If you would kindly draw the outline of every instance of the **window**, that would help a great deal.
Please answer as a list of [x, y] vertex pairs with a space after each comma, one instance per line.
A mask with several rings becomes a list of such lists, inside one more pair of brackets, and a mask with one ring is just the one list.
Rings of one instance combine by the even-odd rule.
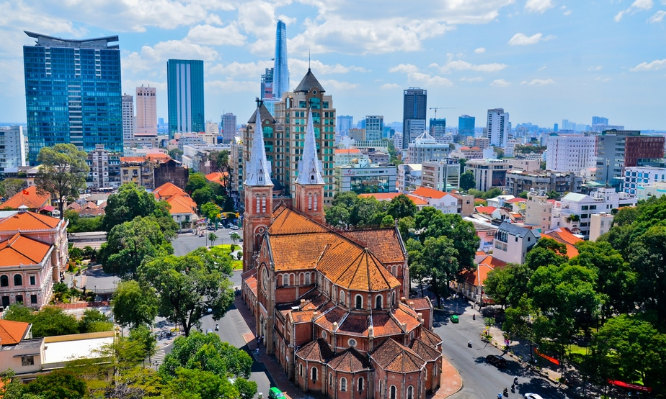
[[317, 380], [317, 369], [316, 367], [312, 367], [311, 372], [311, 378], [313, 382], [316, 382]]
[[321, 335], [323, 339], [326, 339], [327, 337], [327, 335], [326, 331], [322, 330]]
[[375, 308], [377, 309], [381, 309], [383, 300], [382, 302], [383, 297], [381, 295], [377, 295], [375, 299]]
[[308, 194], [307, 203], [307, 208], [308, 210], [312, 210], [312, 200], [313, 202], [312, 194], [310, 193]]
[[22, 366], [33, 366], [34, 364], [34, 356], [24, 356], [21, 358], [22, 362]]
[[34, 294], [30, 296], [30, 303], [33, 304], [37, 304], [37, 295], [34, 295]]
[[31, 285], [35, 285], [36, 283], [36, 277], [35, 275], [31, 275], [29, 276], [30, 284]]
[[303, 374], [303, 365], [301, 364], [299, 364], [299, 376], [301, 376], [302, 378]]
[[329, 373], [329, 385], [332, 389], [333, 387], [333, 377], [332, 373]]
[[22, 284], [22, 275], [18, 274], [14, 275], [14, 285], [17, 286], [21, 286]]
[[357, 385], [358, 387], [358, 391], [361, 392], [363, 391], [364, 385], [364, 381], [363, 377], [359, 377]]
[[4, 275], [0, 276], [0, 286], [3, 287], [7, 287], [9, 284], [9, 280], [7, 275]]
[[317, 202], [318, 200], [316, 195], [313, 196], [314, 204], [314, 211], [317, 211], [318, 206], [318, 202]]
[[351, 338], [348, 341], [348, 345], [351, 347], [355, 347], [357, 345], [357, 341], [355, 339]]
[[347, 388], [347, 381], [345, 377], [342, 377], [340, 380], [340, 391], [342, 392], [346, 392]]
[[407, 389], [407, 399], [413, 399], [413, 386], [409, 385]]
[[345, 294], [343, 290], [340, 290], [339, 297], [339, 302], [343, 304], [344, 306], [345, 302]]
[[21, 303], [22, 305], [23, 301], [23, 296], [21, 295], [16, 295], [15, 299], [15, 303]]
[[390, 388], [390, 399], [396, 399], [397, 395], [396, 394], [396, 387], [392, 385]]
[[362, 309], [363, 303], [362, 296], [357, 294], [355, 298], [355, 308], [358, 309]]
[[289, 286], [289, 276], [288, 274], [284, 274], [283, 276], [282, 274], [282, 282], [283, 286]]

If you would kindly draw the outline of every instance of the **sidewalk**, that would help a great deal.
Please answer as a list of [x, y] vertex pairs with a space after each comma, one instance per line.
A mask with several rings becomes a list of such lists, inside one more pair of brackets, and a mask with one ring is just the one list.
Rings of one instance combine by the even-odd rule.
[[462, 379], [459, 373], [443, 355], [442, 360], [442, 364], [440, 388], [435, 392], [431, 399], [444, 399], [456, 393], [462, 389]]

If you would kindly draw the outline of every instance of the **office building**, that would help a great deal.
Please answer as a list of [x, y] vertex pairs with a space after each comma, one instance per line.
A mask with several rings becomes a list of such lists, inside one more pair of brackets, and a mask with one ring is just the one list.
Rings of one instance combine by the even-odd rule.
[[627, 167], [638, 166], [639, 162], [646, 162], [653, 160], [664, 158], [664, 146], [665, 140], [664, 136], [642, 136], [639, 131], [617, 130], [607, 130], [597, 136], [596, 146], [597, 150], [596, 165], [596, 181], [601, 184], [613, 187], [619, 190], [621, 185], [624, 180], [624, 169]]
[[119, 154], [113, 154], [106, 150], [103, 145], [97, 145], [94, 151], [88, 152], [87, 163], [90, 169], [87, 181], [87, 186], [95, 190], [103, 188], [117, 188], [120, 184], [120, 158]]
[[497, 230], [493, 242], [493, 257], [494, 257], [506, 263], [511, 263], [520, 264], [524, 263], [526, 253], [537, 243], [537, 238], [530, 229], [523, 227], [505, 221], [500, 224]]
[[67, 40], [25, 31], [28, 36], [37, 40], [35, 46], [23, 46], [29, 158], [29, 162], [34, 165], [41, 148], [59, 143], [70, 143], [85, 151], [92, 151], [97, 144], [102, 144], [111, 151], [122, 152], [123, 144], [120, 50], [118, 44], [110, 44], [119, 40], [117, 36], [78, 40]]
[[374, 141], [381, 140], [384, 126], [383, 121], [383, 116], [379, 115], [368, 115], [365, 119], [365, 134], [366, 140], [370, 141]]
[[260, 98], [263, 100], [269, 100], [274, 98], [273, 94], [273, 90], [274, 68], [266, 68], [265, 73], [261, 75]]
[[590, 217], [590, 223], [589, 240], [594, 242], [603, 234], [608, 232], [612, 226], [614, 218], [613, 214], [602, 212], [604, 213], [592, 214]]
[[507, 170], [509, 170], [510, 166], [506, 160], [488, 159], [473, 159], [467, 161], [465, 165], [465, 171], [471, 171], [474, 175], [477, 190], [483, 191], [487, 191], [495, 187], [501, 188], [503, 189], [506, 183]]
[[409, 192], [414, 190], [418, 187], [422, 185], [422, 164], [401, 164], [397, 166], [398, 172], [398, 181], [397, 183], [399, 192], [404, 193]]
[[535, 191], [554, 192], [561, 194], [568, 192], [580, 192], [582, 187], [583, 178], [572, 172], [536, 171], [510, 170], [506, 174], [506, 183], [505, 190], [507, 194], [517, 196], [523, 192]]
[[282, 99], [283, 94], [289, 91], [289, 73], [287, 59], [287, 49], [286, 26], [284, 22], [279, 19], [277, 23], [276, 34], [275, 53], [273, 75], [273, 98], [278, 100]]
[[427, 161], [438, 161], [447, 157], [450, 151], [449, 144], [440, 143], [426, 132], [424, 132], [408, 145], [408, 157], [409, 163], [421, 164]]
[[123, 94], [122, 99], [122, 122], [123, 142], [126, 146], [131, 142], [134, 137], [135, 129], [134, 104], [133, 97], [132, 95]]
[[658, 198], [666, 195], [666, 182], [657, 182], [651, 184], [636, 188], [636, 198], [638, 201], [642, 200], [646, 200], [650, 198], [654, 197]]
[[429, 129], [430, 135], [434, 137], [437, 141], [441, 142], [445, 140], [444, 135], [445, 137], [446, 131], [446, 119], [444, 118], [436, 119], [432, 117], [429, 121]]
[[338, 192], [343, 192], [352, 191], [358, 194], [365, 193], [380, 193], [397, 192], [396, 184], [397, 174], [396, 167], [392, 165], [386, 166], [382, 166], [371, 164], [366, 161], [362, 160], [354, 164], [341, 166], [335, 168], [335, 172], [336, 184]]
[[608, 121], [609, 122], [608, 118], [597, 116], [593, 116], [592, 119], [592, 125], [608, 125]]
[[410, 88], [403, 91], [403, 137], [402, 148], [407, 149], [410, 143], [426, 131], [427, 94], [427, 90], [416, 88]]
[[490, 145], [503, 148], [506, 147], [511, 128], [509, 118], [509, 113], [505, 113], [501, 107], [496, 109], [489, 109], [487, 115], [487, 129], [486, 136], [489, 140]]
[[27, 166], [26, 159], [26, 147], [23, 126], [0, 126], [0, 177], [3, 177], [6, 172], [17, 172], [19, 167]]
[[630, 194], [637, 194], [637, 191], [646, 186], [649, 186], [659, 182], [666, 182], [666, 168], [648, 167], [625, 167], [624, 177], [623, 192]]
[[136, 120], [134, 134], [145, 136], [157, 136], [156, 93], [156, 88], [142, 85], [142, 86], [136, 88]]
[[553, 133], [548, 136], [547, 143], [546, 169], [559, 172], [572, 172], [580, 175], [582, 171], [591, 172], [596, 164], [596, 136], [589, 134], [557, 134]]
[[337, 117], [337, 128], [336, 132], [341, 136], [348, 136], [349, 134], [349, 130], [352, 128], [353, 124], [353, 116], [349, 115], [341, 115]]
[[475, 117], [467, 115], [461, 115], [458, 119], [458, 136], [462, 139], [469, 137], [474, 137], [475, 131]]
[[203, 61], [199, 60], [191, 60], [169, 59], [167, 63], [168, 118], [169, 128], [169, 138], [173, 138], [175, 133], [201, 132], [205, 131], [204, 105], [204, 84]]
[[236, 116], [232, 113], [224, 113], [221, 119], [222, 133], [222, 137], [223, 143], [230, 143], [233, 141], [236, 134]]
[[525, 212], [524, 224], [530, 226], [535, 226], [540, 232], [544, 232], [550, 229], [553, 205], [553, 201], [549, 201], [545, 191], [528, 191]]
[[422, 185], [439, 191], [448, 192], [452, 190], [458, 190], [460, 182], [460, 165], [458, 160], [448, 158], [437, 161], [427, 161], [422, 163]]
[[615, 209], [627, 206], [635, 206], [637, 201], [635, 196], [629, 195], [623, 192], [617, 192], [612, 188], [602, 188], [592, 192], [588, 195], [576, 193], [569, 193], [562, 198], [557, 207], [553, 207], [553, 214], [551, 224], [551, 228], [566, 227], [575, 234], [580, 234], [587, 238], [590, 232], [591, 215], [601, 213], [611, 213]]

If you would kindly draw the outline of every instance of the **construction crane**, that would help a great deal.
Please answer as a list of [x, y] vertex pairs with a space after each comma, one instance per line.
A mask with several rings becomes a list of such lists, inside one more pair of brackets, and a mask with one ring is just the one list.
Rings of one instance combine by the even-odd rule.
[[456, 107], [452, 107], [448, 106], [450, 107], [430, 107], [429, 110], [434, 110], [434, 118], [432, 119], [436, 119], [437, 110], [444, 109], [453, 109]]

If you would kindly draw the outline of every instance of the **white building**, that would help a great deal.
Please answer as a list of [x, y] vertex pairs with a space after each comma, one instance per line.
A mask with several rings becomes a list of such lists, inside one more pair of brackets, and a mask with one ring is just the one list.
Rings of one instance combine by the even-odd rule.
[[506, 263], [515, 263], [520, 264], [524, 263], [526, 253], [535, 245], [538, 240], [532, 230], [506, 222], [502, 222], [496, 231], [493, 243], [493, 251], [492, 256]]
[[134, 133], [140, 135], [149, 135], [156, 136], [157, 134], [156, 94], [156, 88], [152, 87], [147, 87], [142, 85], [142, 86], [136, 88], [136, 123]]
[[609, 231], [613, 224], [614, 217], [611, 213], [603, 213], [595, 214], [591, 215], [589, 241], [595, 241], [603, 234]]
[[474, 159], [466, 162], [465, 167], [465, 171], [471, 171], [474, 175], [477, 190], [483, 191], [487, 191], [494, 187], [498, 187], [503, 189], [506, 184], [506, 180], [507, 172], [511, 167], [506, 160], [490, 159]]
[[363, 193], [381, 193], [396, 192], [396, 177], [397, 179], [396, 167], [392, 165], [388, 166], [384, 166], [372, 165], [365, 161], [362, 161], [356, 164], [335, 167], [334, 170], [338, 192], [354, 191], [358, 194]]
[[122, 97], [122, 103], [121, 107], [122, 117], [122, 121], [123, 139], [124, 143], [130, 143], [134, 136], [135, 117], [134, 119], [134, 107], [133, 96], [125, 94]]
[[397, 166], [398, 172], [398, 191], [402, 193], [410, 192], [414, 190], [418, 187], [422, 185], [422, 164], [401, 164]]
[[549, 201], [548, 198], [544, 192], [532, 191], [528, 193], [525, 211], [525, 219], [524, 221], [525, 225], [534, 226], [538, 226], [538, 229], [542, 232], [550, 230], [553, 205], [553, 202]]
[[422, 164], [422, 184], [423, 186], [446, 192], [459, 189], [460, 183], [460, 165], [457, 160], [449, 158], [438, 161], [427, 161]]
[[508, 138], [511, 128], [509, 118], [509, 113], [505, 113], [502, 108], [488, 110], [486, 137], [489, 139], [490, 145], [504, 148], [507, 144]]
[[420, 187], [411, 193], [411, 195], [421, 198], [428, 203], [428, 206], [431, 206], [441, 211], [445, 214], [460, 214], [459, 202], [459, 198], [450, 193], [426, 187]]
[[236, 134], [236, 116], [232, 113], [226, 113], [222, 115], [221, 121], [223, 142], [228, 143], [232, 142]]
[[205, 132], [208, 137], [213, 137], [213, 142], [209, 144], [215, 144], [217, 141], [217, 135], [218, 137], [220, 131], [219, 128], [219, 124], [215, 122], [207, 121], [205, 124]]
[[0, 129], [0, 175], [4, 174], [6, 170], [14, 172], [18, 170], [18, 167], [26, 166], [26, 138], [24, 134], [22, 126], [2, 126]]
[[635, 206], [637, 201], [636, 196], [631, 196], [623, 192], [615, 192], [613, 188], [602, 188], [592, 192], [588, 195], [576, 193], [569, 193], [562, 198], [558, 207], [553, 207], [553, 216], [551, 220], [551, 228], [566, 227], [574, 233], [583, 235], [587, 238], [590, 233], [591, 214], [610, 213], [614, 209], [626, 206]]
[[383, 115], [368, 115], [365, 119], [365, 124], [366, 140], [371, 141], [377, 140], [381, 140], [384, 125], [383, 122]]
[[362, 153], [360, 149], [356, 148], [347, 148], [343, 149], [334, 149], [334, 166], [339, 166], [350, 165], [356, 163], [360, 161], [366, 162], [370, 162], [370, 159], [368, 155]]
[[596, 135], [570, 134], [552, 134], [547, 138], [546, 169], [559, 172], [572, 172], [580, 175], [582, 171], [589, 171], [596, 166]]
[[433, 137], [426, 132], [424, 132], [414, 140], [414, 142], [409, 144], [408, 149], [408, 159], [410, 164], [421, 164], [428, 161], [438, 161], [447, 157], [450, 151], [450, 147], [449, 144], [444, 144], [439, 142]]
[[666, 182], [666, 168], [648, 167], [625, 167], [623, 190], [625, 193], [635, 195], [639, 189], [655, 183]]
[[640, 187], [637, 187], [636, 192], [636, 197], [638, 201], [642, 200], [646, 200], [652, 197], [656, 197], [658, 198], [662, 196], [666, 195], [666, 182], [659, 182]]

